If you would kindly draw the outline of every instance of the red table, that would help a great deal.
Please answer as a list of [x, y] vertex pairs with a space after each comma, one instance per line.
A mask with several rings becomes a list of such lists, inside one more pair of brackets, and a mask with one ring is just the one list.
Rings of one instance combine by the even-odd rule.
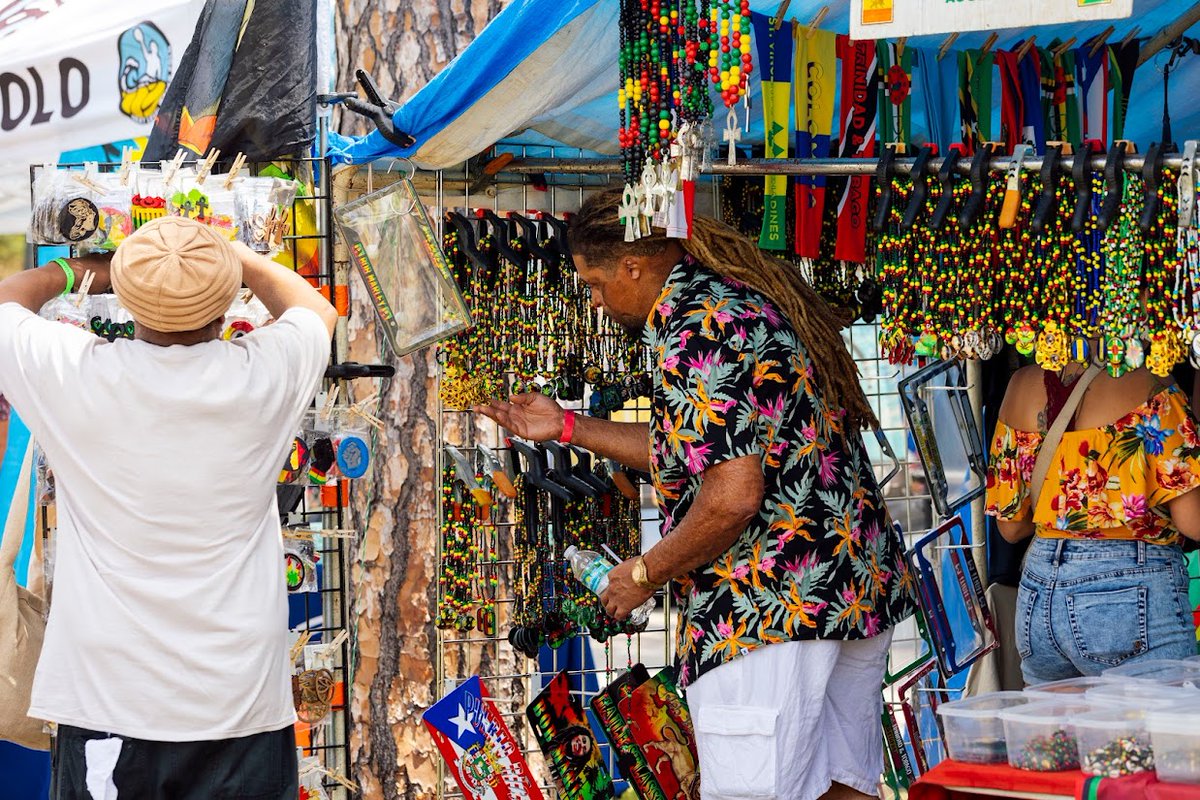
[[[1080, 797], [1086, 777], [1079, 771], [1043, 773], [1018, 770], [1005, 765], [973, 765], [947, 760], [939, 764], [916, 781], [909, 789], [909, 800], [977, 800], [981, 798], [1024, 798], [1028, 800], [1069, 800]], [[1149, 775], [1104, 782], [1098, 800], [1142, 800], [1200, 800], [1200, 785], [1167, 784], [1155, 781]]]

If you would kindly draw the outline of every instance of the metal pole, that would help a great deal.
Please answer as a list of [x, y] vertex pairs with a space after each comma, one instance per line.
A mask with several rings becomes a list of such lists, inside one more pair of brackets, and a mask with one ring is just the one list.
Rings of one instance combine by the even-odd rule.
[[1196, 2], [1175, 21], [1150, 38], [1140, 52], [1138, 64], [1140, 66], [1152, 59], [1158, 52], [1167, 47], [1191, 27], [1200, 20], [1200, 2]]
[[[814, 175], [835, 176], [874, 175], [880, 161], [875, 158], [777, 159], [739, 158], [736, 165], [714, 164], [707, 174], [722, 175]], [[622, 173], [621, 160], [613, 158], [555, 159], [518, 158], [504, 168], [504, 172], [521, 174], [542, 173], [611, 175]], [[1144, 164], [1144, 155], [1130, 154], [1122, 161], [1126, 171], [1140, 172]], [[897, 174], [911, 174], [915, 158], [899, 158], [894, 161]], [[989, 168], [991, 172], [1006, 172], [1011, 162], [1009, 157], [992, 158]], [[1040, 172], [1043, 160], [1039, 155], [1024, 159], [1023, 170], [1031, 172]], [[1182, 169], [1182, 156], [1167, 154], [1162, 158], [1163, 168]], [[1101, 172], [1105, 166], [1105, 155], [1091, 156], [1089, 164], [1092, 171]], [[1065, 156], [1060, 161], [1062, 174], [1070, 174], [1074, 164], [1075, 156]], [[970, 171], [970, 159], [962, 159], [955, 168], [959, 174], [968, 175]], [[931, 172], [937, 173], [944, 159], [934, 157], [930, 162]]]

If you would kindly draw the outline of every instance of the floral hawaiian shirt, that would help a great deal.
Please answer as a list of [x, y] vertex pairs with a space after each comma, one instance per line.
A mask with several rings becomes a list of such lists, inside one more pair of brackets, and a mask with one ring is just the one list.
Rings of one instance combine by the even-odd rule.
[[758, 516], [724, 555], [675, 583], [676, 597], [682, 608], [676, 637], [680, 684], [685, 686], [707, 671], [762, 645], [793, 640], [868, 638], [909, 616], [915, 609], [914, 582], [885, 509], [860, 433], [843, 429], [843, 412], [823, 404], [817, 371], [790, 325], [770, 302], [744, 284], [720, 276], [688, 258], [673, 269], [648, 320], [644, 338], [656, 357], [651, 434], [651, 474], [664, 520], [664, 535], [684, 518], [699, 492], [705, 468], [748, 454], [762, 457], [765, 495]]
[[1036, 510], [1031, 510], [1030, 482], [1044, 435], [1014, 429], [1000, 421], [992, 443], [987, 476], [986, 513], [1008, 521], [1034, 520], [1038, 535], [1054, 538], [1138, 539], [1157, 544], [1174, 544], [1180, 536], [1171, 522], [1166, 503], [1200, 485], [1200, 439], [1196, 419], [1179, 387], [1173, 385], [1111, 425], [1093, 429], [1065, 432], [1051, 463]]

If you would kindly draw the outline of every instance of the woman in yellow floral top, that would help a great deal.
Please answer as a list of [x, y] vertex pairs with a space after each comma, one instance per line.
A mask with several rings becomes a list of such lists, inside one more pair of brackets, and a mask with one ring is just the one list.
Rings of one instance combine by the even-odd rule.
[[1190, 491], [1200, 485], [1200, 438], [1196, 418], [1180, 388], [1141, 369], [1116, 379], [1101, 374], [1087, 390], [1053, 457], [1036, 508], [1032, 508], [1030, 480], [1046, 430], [1061, 409], [1084, 367], [1072, 364], [1062, 375], [1027, 366], [1016, 374], [1005, 395], [991, 449], [987, 479], [987, 513], [997, 518], [1000, 534], [1012, 543], [1034, 535], [1023, 569], [1017, 604], [1017, 643], [1027, 684], [1099, 673], [1112, 666], [1136, 659], [1187, 657], [1196, 653], [1196, 639], [1187, 597], [1187, 576], [1180, 544], [1181, 535], [1200, 540], [1200, 493]]

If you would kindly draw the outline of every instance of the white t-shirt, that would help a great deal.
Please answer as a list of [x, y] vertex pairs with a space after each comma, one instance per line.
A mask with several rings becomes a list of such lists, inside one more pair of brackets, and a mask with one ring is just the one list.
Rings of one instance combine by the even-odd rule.
[[0, 305], [0, 387], [44, 450], [55, 476], [58, 518], [52, 605], [29, 716], [145, 740], [188, 741], [234, 738], [283, 728], [295, 721], [287, 660], [287, 605], [276, 482], [291, 441], [319, 383], [329, 356], [329, 335], [319, 316], [308, 309], [290, 309], [272, 324], [236, 340], [167, 347], [127, 339], [109, 343], [76, 327], [39, 318], [15, 303]]

